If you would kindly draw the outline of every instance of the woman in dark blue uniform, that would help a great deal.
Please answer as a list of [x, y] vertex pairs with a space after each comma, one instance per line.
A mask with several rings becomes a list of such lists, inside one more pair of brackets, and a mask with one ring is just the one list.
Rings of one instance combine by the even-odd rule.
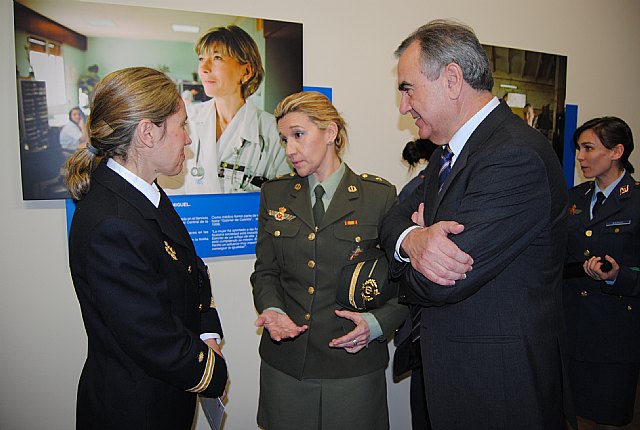
[[223, 394], [227, 378], [226, 364], [216, 340], [222, 337], [222, 329], [212, 299], [207, 268], [196, 254], [191, 238], [164, 191], [154, 182], [159, 174], [174, 175], [181, 171], [184, 160], [184, 147], [191, 143], [186, 128], [186, 111], [175, 85], [166, 75], [153, 69], [138, 67], [112, 72], [97, 85], [88, 124], [90, 141], [86, 148], [80, 149], [67, 161], [66, 183], [70, 194], [78, 203], [72, 222], [69, 240], [70, 269], [88, 337], [88, 355], [78, 384], [76, 428], [81, 429], [146, 429], [191, 430], [198, 394], [214, 398]]
[[569, 233], [565, 272], [564, 303], [570, 362], [569, 373], [577, 415], [597, 423], [599, 429], [614, 428], [628, 424], [632, 419], [640, 361], [640, 237], [640, 187], [631, 175], [634, 170], [628, 158], [634, 147], [632, 133], [625, 121], [615, 117], [604, 117], [590, 120], [577, 129], [574, 138], [577, 151], [577, 160], [585, 177], [593, 180], [572, 188], [569, 193]]

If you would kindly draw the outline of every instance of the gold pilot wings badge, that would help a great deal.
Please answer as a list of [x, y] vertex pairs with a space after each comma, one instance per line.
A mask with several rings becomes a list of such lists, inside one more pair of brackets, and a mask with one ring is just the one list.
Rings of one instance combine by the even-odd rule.
[[268, 212], [269, 216], [273, 216], [277, 221], [284, 221], [282, 220], [290, 221], [296, 218], [296, 216], [289, 214], [286, 213], [287, 209], [284, 207], [280, 207], [277, 211], [269, 209]]

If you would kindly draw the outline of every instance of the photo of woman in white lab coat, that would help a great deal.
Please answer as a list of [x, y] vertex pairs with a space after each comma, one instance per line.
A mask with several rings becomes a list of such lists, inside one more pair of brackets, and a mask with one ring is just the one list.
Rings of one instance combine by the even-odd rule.
[[264, 71], [257, 45], [248, 33], [234, 25], [212, 28], [199, 38], [194, 47], [198, 56], [198, 74], [206, 95], [213, 98], [205, 102], [188, 106], [188, 123], [192, 144], [186, 148], [186, 162], [182, 174], [172, 178], [162, 177], [158, 180], [169, 194], [201, 194], [247, 192], [259, 191], [263, 182], [292, 171], [280, 140], [273, 115], [258, 109], [248, 98], [257, 91], [264, 77]]

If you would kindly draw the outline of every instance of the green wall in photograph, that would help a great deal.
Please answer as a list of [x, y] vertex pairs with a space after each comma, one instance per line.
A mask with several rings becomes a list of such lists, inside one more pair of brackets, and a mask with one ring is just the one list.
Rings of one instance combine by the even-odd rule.
[[155, 68], [168, 67], [168, 74], [173, 78], [191, 81], [193, 72], [197, 72], [197, 58], [192, 43], [154, 40], [141, 40], [88, 37], [88, 48], [85, 58], [85, 65], [97, 64], [100, 69], [99, 76], [104, 76], [113, 71], [127, 67], [136, 66], [145, 66]]

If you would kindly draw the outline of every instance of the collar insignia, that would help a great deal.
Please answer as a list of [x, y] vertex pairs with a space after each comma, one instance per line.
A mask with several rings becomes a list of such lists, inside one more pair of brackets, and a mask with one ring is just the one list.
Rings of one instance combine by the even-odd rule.
[[175, 250], [169, 245], [167, 241], [164, 241], [165, 249], [166, 252], [170, 255], [172, 259], [177, 261], [178, 260]]
[[629, 185], [627, 184], [628, 185], [621, 186], [619, 190], [619, 192], [621, 196], [629, 191]]
[[283, 220], [290, 221], [296, 218], [296, 216], [290, 214], [286, 214], [287, 209], [284, 207], [280, 207], [277, 211], [269, 209], [268, 212], [269, 216], [273, 216], [277, 221], [281, 221]]

